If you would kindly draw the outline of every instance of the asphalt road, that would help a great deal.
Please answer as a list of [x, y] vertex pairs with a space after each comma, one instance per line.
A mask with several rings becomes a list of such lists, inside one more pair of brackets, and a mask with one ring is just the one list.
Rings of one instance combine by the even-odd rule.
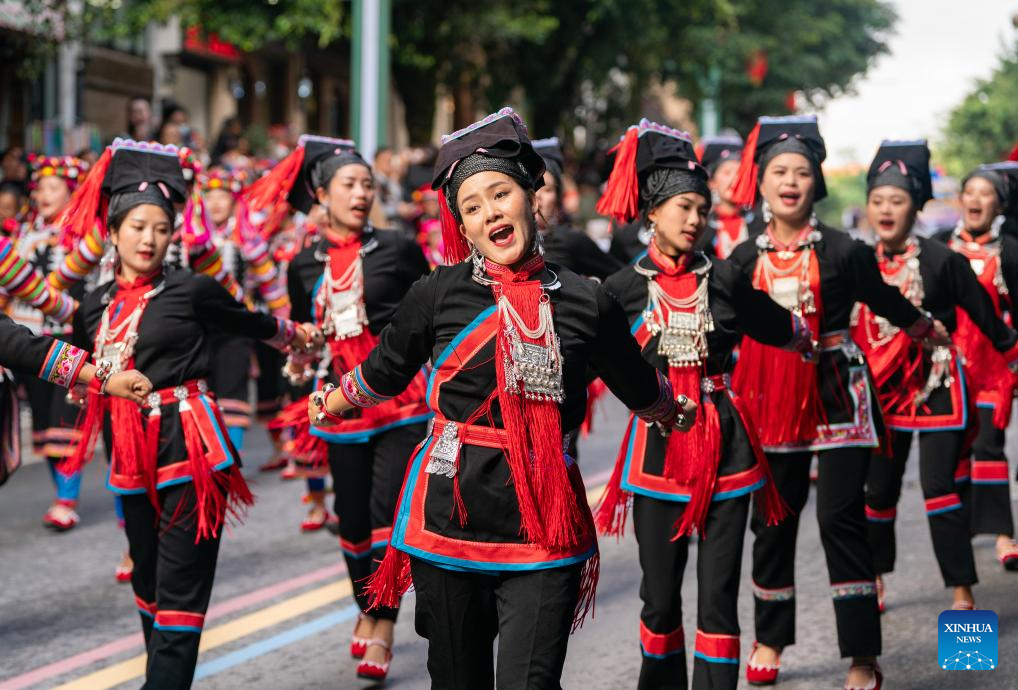
[[[39, 521], [53, 494], [44, 464], [27, 465], [0, 492], [0, 690], [31, 687], [97, 690], [140, 687], [143, 669], [140, 629], [129, 585], [115, 584], [112, 572], [126, 543], [114, 517], [111, 495], [102, 487], [102, 462], [89, 466], [80, 508], [81, 524], [69, 534], [45, 532]], [[355, 614], [336, 539], [327, 532], [300, 534], [302, 485], [256, 471], [269, 452], [262, 430], [249, 430], [245, 454], [248, 476], [259, 500], [245, 524], [225, 537], [195, 687], [204, 690], [253, 690], [287, 688], [334, 690], [371, 687], [357, 680], [346, 650]], [[914, 461], [910, 465], [899, 515], [897, 572], [889, 578], [889, 610], [883, 619], [885, 687], [899, 689], [1018, 689], [1018, 669], [1006, 655], [997, 669], [960, 677], [937, 666], [937, 616], [951, 602], [934, 561]], [[638, 643], [639, 576], [635, 539], [630, 535], [620, 542], [604, 541], [596, 617], [572, 638], [562, 687], [596, 690], [634, 687], [640, 659]], [[840, 688], [848, 664], [838, 658], [826, 573], [815, 520], [808, 516], [803, 523], [797, 567], [799, 643], [784, 653], [781, 689]], [[994, 559], [991, 539], [976, 541], [977, 564], [982, 582], [976, 590], [978, 605], [1000, 615], [1000, 652], [1018, 649], [1018, 574], [1003, 572]], [[393, 667], [387, 687], [414, 690], [428, 688], [425, 644], [413, 632], [411, 593], [399, 622]], [[601, 484], [614, 456], [625, 418], [614, 401], [601, 409], [594, 434], [581, 442], [581, 461], [589, 484]], [[752, 641], [752, 599], [748, 586], [741, 591], [743, 660]], [[695, 602], [694, 552], [683, 587], [686, 601]], [[695, 606], [686, 607], [687, 639], [695, 629]], [[749, 563], [747, 548], [743, 582], [748, 585]], [[1011, 437], [1008, 448], [1014, 458], [1016, 441]], [[812, 498], [806, 512], [815, 514]]]

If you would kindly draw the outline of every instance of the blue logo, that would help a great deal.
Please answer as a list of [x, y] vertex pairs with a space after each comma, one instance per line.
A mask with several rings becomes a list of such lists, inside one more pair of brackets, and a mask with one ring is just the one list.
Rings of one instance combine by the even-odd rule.
[[998, 618], [995, 612], [985, 610], [965, 611], [948, 610], [941, 613], [938, 620], [938, 665], [944, 670], [993, 670], [999, 665], [998, 648]]

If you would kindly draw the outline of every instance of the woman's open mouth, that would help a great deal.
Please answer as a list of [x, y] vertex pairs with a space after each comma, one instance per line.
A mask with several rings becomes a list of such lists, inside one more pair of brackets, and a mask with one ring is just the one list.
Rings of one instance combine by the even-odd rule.
[[894, 220], [887, 218], [883, 218], [878, 221], [878, 225], [882, 230], [890, 231], [894, 229], [895, 225]]
[[790, 191], [779, 194], [779, 197], [785, 206], [792, 207], [798, 204], [802, 196], [801, 192], [793, 191]]
[[511, 245], [515, 234], [514, 226], [510, 225], [503, 225], [496, 228], [489, 233], [489, 240], [497, 247], [505, 247]]

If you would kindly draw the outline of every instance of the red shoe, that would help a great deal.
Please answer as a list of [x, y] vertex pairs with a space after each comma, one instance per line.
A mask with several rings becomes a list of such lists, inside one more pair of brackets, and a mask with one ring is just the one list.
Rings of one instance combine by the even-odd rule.
[[350, 654], [352, 658], [360, 660], [364, 657], [369, 641], [368, 639], [359, 637], [355, 634], [361, 622], [364, 618], [364, 614], [359, 614], [357, 620], [354, 632], [351, 638], [350, 649]]
[[957, 601], [952, 604], [951, 610], [972, 611], [977, 610], [977, 608], [973, 602], [963, 601]]
[[386, 679], [391, 664], [392, 656], [390, 645], [383, 640], [369, 640], [366, 647], [375, 646], [381, 646], [385, 651], [385, 661], [381, 664], [371, 661], [363, 660], [358, 664], [357, 671], [357, 676], [360, 678], [380, 682]]
[[43, 518], [43, 525], [56, 531], [65, 532], [75, 527], [78, 523], [80, 519], [74, 508], [76, 507], [76, 501], [62, 499], [58, 499], [47, 511]]
[[886, 613], [885, 587], [882, 576], [878, 575], [876, 578], [876, 586], [878, 609], [881, 614]]
[[117, 565], [115, 572], [115, 580], [119, 583], [127, 583], [131, 582], [133, 571], [133, 563], [126, 565], [122, 563]]
[[754, 641], [750, 656], [747, 661], [746, 674], [747, 681], [750, 685], [757, 686], [767, 686], [776, 684], [780, 668], [780, 661], [776, 664], [758, 664], [754, 663], [755, 654], [760, 644]]
[[1018, 571], [1018, 544], [1013, 539], [1008, 546], [1003, 549], [997, 548], [997, 558], [1005, 570], [1010, 571]]
[[298, 474], [296, 466], [294, 463], [287, 463], [284, 469], [280, 473], [280, 479], [285, 481], [289, 481], [297, 479], [299, 475]]
[[287, 466], [288, 460], [285, 456], [276, 456], [278, 457], [271, 458], [259, 468], [261, 472], [270, 472], [282, 469]]
[[317, 517], [314, 511], [310, 512], [301, 523], [301, 531], [306, 533], [313, 532], [320, 530], [326, 525], [330, 517], [328, 511], [323, 508], [322, 510], [317, 512]]
[[871, 670], [873, 674], [873, 679], [865, 686], [851, 686], [845, 685], [843, 690], [881, 690], [883, 677], [880, 668], [878, 664], [854, 664], [849, 668], [865, 668]]

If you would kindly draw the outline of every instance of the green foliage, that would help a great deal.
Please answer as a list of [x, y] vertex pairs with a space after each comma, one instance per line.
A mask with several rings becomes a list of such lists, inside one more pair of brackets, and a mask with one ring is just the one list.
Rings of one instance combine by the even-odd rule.
[[830, 174], [825, 176], [825, 181], [828, 193], [827, 197], [816, 204], [816, 211], [820, 219], [834, 227], [842, 227], [842, 215], [846, 210], [854, 208], [864, 210], [866, 199], [866, 180], [865, 169], [857, 172]]
[[988, 79], [978, 81], [973, 89], [951, 112], [943, 132], [943, 139], [937, 147], [937, 160], [942, 161], [950, 174], [961, 176], [982, 163], [997, 161], [1005, 158], [1018, 141], [1018, 41], [1002, 54], [999, 65]]
[[[407, 123], [415, 142], [429, 138], [437, 86], [455, 97], [457, 126], [470, 121], [477, 111], [489, 111], [511, 101], [522, 106], [536, 135], [564, 134], [580, 123], [587, 128], [589, 145], [598, 146], [643, 113], [647, 85], [674, 79], [682, 96], [696, 103], [706, 95], [705, 74], [715, 65], [721, 76], [719, 87], [722, 123], [746, 132], [758, 114], [782, 112], [789, 92], [800, 91], [815, 103], [843, 93], [886, 47], [885, 38], [896, 17], [884, 0], [715, 0], [393, 0], [391, 46], [394, 83], [407, 106]], [[249, 52], [270, 44], [284, 44], [292, 51], [310, 39], [322, 46], [350, 37], [350, 0], [85, 0], [90, 13], [99, 13], [109, 36], [137, 35], [147, 22], [179, 16], [183, 26], [198, 26]], [[751, 56], [763, 50], [769, 69], [761, 84], [752, 84], [745, 68]], [[52, 3], [66, 10], [70, 0], [27, 0], [35, 4]]]

